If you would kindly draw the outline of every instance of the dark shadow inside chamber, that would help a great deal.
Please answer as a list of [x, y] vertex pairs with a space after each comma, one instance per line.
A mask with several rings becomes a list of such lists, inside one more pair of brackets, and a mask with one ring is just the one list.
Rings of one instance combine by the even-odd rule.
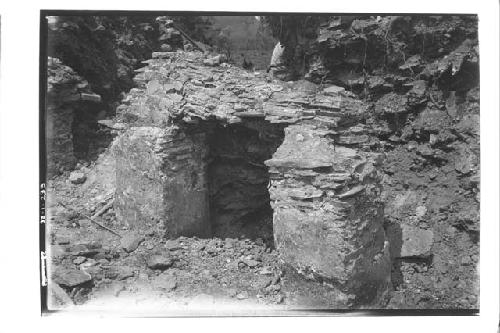
[[260, 119], [256, 119], [226, 126], [215, 124], [211, 130], [208, 142], [210, 154], [208, 170], [209, 196], [211, 223], [213, 236], [223, 238], [239, 238], [262, 239], [266, 244], [273, 245], [272, 211], [268, 189], [269, 179], [268, 167], [263, 163], [272, 156], [284, 139], [284, 126], [270, 123]]

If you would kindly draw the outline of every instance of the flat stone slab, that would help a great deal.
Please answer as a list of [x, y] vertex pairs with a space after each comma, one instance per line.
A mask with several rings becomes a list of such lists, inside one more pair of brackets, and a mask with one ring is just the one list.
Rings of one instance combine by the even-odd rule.
[[144, 241], [144, 237], [141, 236], [134, 233], [129, 233], [121, 238], [121, 247], [128, 253], [135, 251], [142, 242]]
[[172, 266], [174, 262], [174, 260], [169, 254], [165, 253], [166, 254], [159, 254], [153, 255], [149, 258], [147, 262], [147, 266], [152, 269], [156, 269], [163, 270], [168, 268]]
[[64, 268], [58, 268], [53, 272], [52, 277], [53, 281], [62, 286], [71, 287], [75, 287], [79, 285], [83, 284], [92, 280], [91, 275], [83, 271], [74, 269]]
[[76, 184], [81, 184], [85, 182], [87, 177], [86, 178], [85, 174], [82, 172], [75, 171], [71, 173], [69, 179], [71, 183]]
[[73, 301], [65, 291], [56, 283], [53, 283], [49, 284], [49, 291], [50, 297], [49, 301], [50, 303], [49, 307], [52, 309], [63, 308], [69, 306], [74, 305]]
[[419, 258], [426, 257], [430, 256], [434, 236], [432, 231], [411, 226], [404, 224], [401, 225], [402, 237], [402, 241], [401, 252], [399, 257], [403, 258], [408, 257]]

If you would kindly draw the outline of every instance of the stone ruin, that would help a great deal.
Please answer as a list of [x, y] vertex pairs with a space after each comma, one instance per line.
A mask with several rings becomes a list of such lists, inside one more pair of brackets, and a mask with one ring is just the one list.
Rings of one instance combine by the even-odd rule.
[[84, 113], [95, 113], [96, 106], [101, 103], [101, 97], [92, 91], [87, 81], [82, 78], [71, 68], [62, 64], [60, 60], [56, 58], [49, 57], [47, 71], [47, 95], [46, 99], [47, 109], [45, 123], [46, 121], [46, 142], [47, 156], [51, 156], [47, 161], [47, 171], [49, 178], [64, 171], [73, 169], [77, 162], [75, 154], [75, 132], [74, 125], [82, 122], [74, 121], [75, 118], [81, 118]]
[[[118, 135], [112, 147], [117, 161], [115, 211], [119, 221], [138, 233], [171, 238], [182, 236], [261, 239], [278, 250], [284, 265], [310, 279], [319, 280], [344, 292], [347, 299], [363, 306], [432, 308], [477, 306], [478, 286], [480, 177], [479, 170], [479, 52], [477, 42], [477, 22], [472, 19], [454, 17], [432, 18], [387, 17], [355, 20], [346, 27], [334, 19], [320, 29], [315, 47], [300, 46], [314, 55], [299, 76], [316, 83], [274, 81], [263, 73], [252, 73], [224, 63], [224, 56], [211, 57], [184, 47], [185, 52], [158, 52], [137, 71], [136, 84], [118, 109], [116, 120], [98, 120]], [[49, 176], [73, 168], [82, 145], [74, 125], [81, 124], [81, 117], [100, 110], [99, 96], [94, 94], [86, 81], [56, 59], [49, 59], [47, 107], [47, 155]], [[165, 33], [160, 51], [182, 50], [182, 45], [170, 46], [178, 35]], [[394, 39], [409, 45], [407, 54], [399, 51], [397, 42], [387, 49], [387, 30]], [[387, 306], [380, 301], [390, 288], [392, 296]], [[372, 71], [366, 73], [359, 70], [366, 60]], [[172, 32], [171, 22], [163, 21], [165, 30]], [[297, 68], [301, 69], [303, 56], [296, 56]], [[425, 51], [419, 47], [432, 38], [432, 48], [426, 43]], [[368, 39], [358, 38], [361, 31]]]
[[111, 147], [117, 164], [115, 208], [118, 220], [139, 232], [156, 228], [169, 238], [181, 236], [216, 237], [234, 237], [240, 235], [273, 239], [283, 264], [296, 270], [307, 278], [318, 279], [336, 287], [357, 304], [377, 304], [389, 290], [391, 269], [388, 240], [383, 227], [383, 208], [379, 170], [384, 156], [370, 149], [377, 141], [377, 128], [366, 115], [367, 105], [344, 89], [333, 85], [323, 86], [303, 81], [292, 82], [272, 81], [263, 73], [252, 73], [230, 65], [209, 60], [202, 52], [155, 52], [135, 78], [137, 88], [132, 89], [117, 111], [115, 127], [124, 128]]

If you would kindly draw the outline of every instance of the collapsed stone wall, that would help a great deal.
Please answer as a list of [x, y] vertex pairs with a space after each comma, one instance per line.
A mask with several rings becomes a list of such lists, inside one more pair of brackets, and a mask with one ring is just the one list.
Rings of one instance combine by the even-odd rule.
[[[173, 50], [184, 47], [188, 42], [172, 25], [172, 21], [163, 16], [145, 15], [120, 16], [112, 15], [96, 16], [90, 15], [72, 15], [68, 16], [47, 16], [47, 50], [48, 56], [60, 59], [65, 64], [69, 66], [81, 76], [88, 81], [93, 91], [102, 97], [102, 106], [109, 116], [113, 116], [123, 94], [134, 86], [133, 78], [135, 69], [141, 66], [140, 62], [149, 58], [154, 50], [164, 49]], [[175, 20], [188, 34], [195, 38], [204, 36], [195, 32], [197, 25], [206, 22], [199, 16], [176, 16]]]
[[[393, 306], [401, 309], [401, 304], [412, 308], [459, 307], [478, 307], [479, 214], [480, 170], [479, 157], [479, 47], [477, 37], [477, 15], [445, 16], [414, 16], [339, 16], [325, 17], [313, 27], [314, 36], [310, 38], [284, 38], [283, 43], [290, 48], [289, 73], [317, 83], [334, 84], [344, 87], [366, 102], [370, 116], [367, 122], [378, 131], [376, 135], [379, 141], [371, 148], [386, 155], [383, 167], [382, 198], [385, 204], [384, 218], [393, 258], [393, 280], [396, 290]], [[311, 31], [299, 27], [298, 34], [304, 36]]]
[[47, 51], [49, 56], [58, 58], [64, 63], [69, 66], [90, 83], [92, 90], [102, 97], [103, 107], [110, 115], [114, 114], [115, 103], [119, 100], [123, 91], [127, 91], [133, 86], [132, 77], [138, 62], [149, 57], [152, 51], [158, 48], [158, 28], [154, 21], [155, 17], [147, 16], [99, 16], [81, 15], [79, 16], [56, 16], [48, 17], [47, 34], [48, 40]]
[[[264, 73], [251, 73], [215, 60], [196, 52], [156, 52], [135, 78], [139, 88], [132, 89], [118, 113], [116, 120], [126, 129], [116, 140], [113, 147], [117, 160], [116, 212], [118, 217], [137, 230], [155, 226], [169, 237], [189, 234], [206, 235], [214, 225], [221, 210], [231, 211], [229, 224], [236, 223], [241, 214], [259, 210], [267, 196], [262, 187], [270, 177], [270, 196], [273, 213], [273, 229], [275, 244], [284, 263], [306, 275], [324, 279], [346, 293], [351, 301], [367, 304], [380, 301], [390, 286], [389, 246], [383, 227], [378, 168], [383, 157], [369, 150], [374, 143], [376, 130], [365, 124], [368, 106], [338, 86], [321, 87], [307, 82], [268, 82]], [[224, 188], [221, 180], [226, 180], [231, 186]]]
[[[53, 176], [65, 171], [70, 170], [74, 167], [77, 161], [77, 157], [78, 147], [75, 148], [75, 117], [81, 117], [81, 113], [89, 113], [101, 99], [99, 95], [95, 94], [91, 91], [87, 81], [83, 79], [73, 71], [70, 67], [63, 65], [59, 59], [49, 57], [47, 77], [48, 81], [47, 92], [46, 127], [47, 171], [49, 177]], [[77, 146], [80, 141], [77, 137]]]

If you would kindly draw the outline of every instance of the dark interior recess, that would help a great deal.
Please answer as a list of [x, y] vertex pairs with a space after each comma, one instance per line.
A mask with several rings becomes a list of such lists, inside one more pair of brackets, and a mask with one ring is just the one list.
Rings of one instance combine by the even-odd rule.
[[284, 126], [270, 123], [260, 119], [226, 126], [216, 124], [212, 127], [208, 142], [210, 150], [210, 157], [208, 169], [210, 213], [213, 233], [215, 237], [226, 238], [246, 237], [252, 239], [260, 238], [271, 246], [273, 242], [272, 213], [268, 189], [269, 179], [269, 173], [264, 161], [271, 158], [284, 139]]
[[103, 118], [106, 115], [102, 108], [96, 107], [95, 103], [80, 102], [74, 110], [74, 119], [72, 125], [72, 133], [74, 154], [77, 160], [88, 162], [95, 161], [102, 152], [104, 152], [111, 143], [114, 137], [111, 132], [110, 129], [98, 124], [98, 120]]

